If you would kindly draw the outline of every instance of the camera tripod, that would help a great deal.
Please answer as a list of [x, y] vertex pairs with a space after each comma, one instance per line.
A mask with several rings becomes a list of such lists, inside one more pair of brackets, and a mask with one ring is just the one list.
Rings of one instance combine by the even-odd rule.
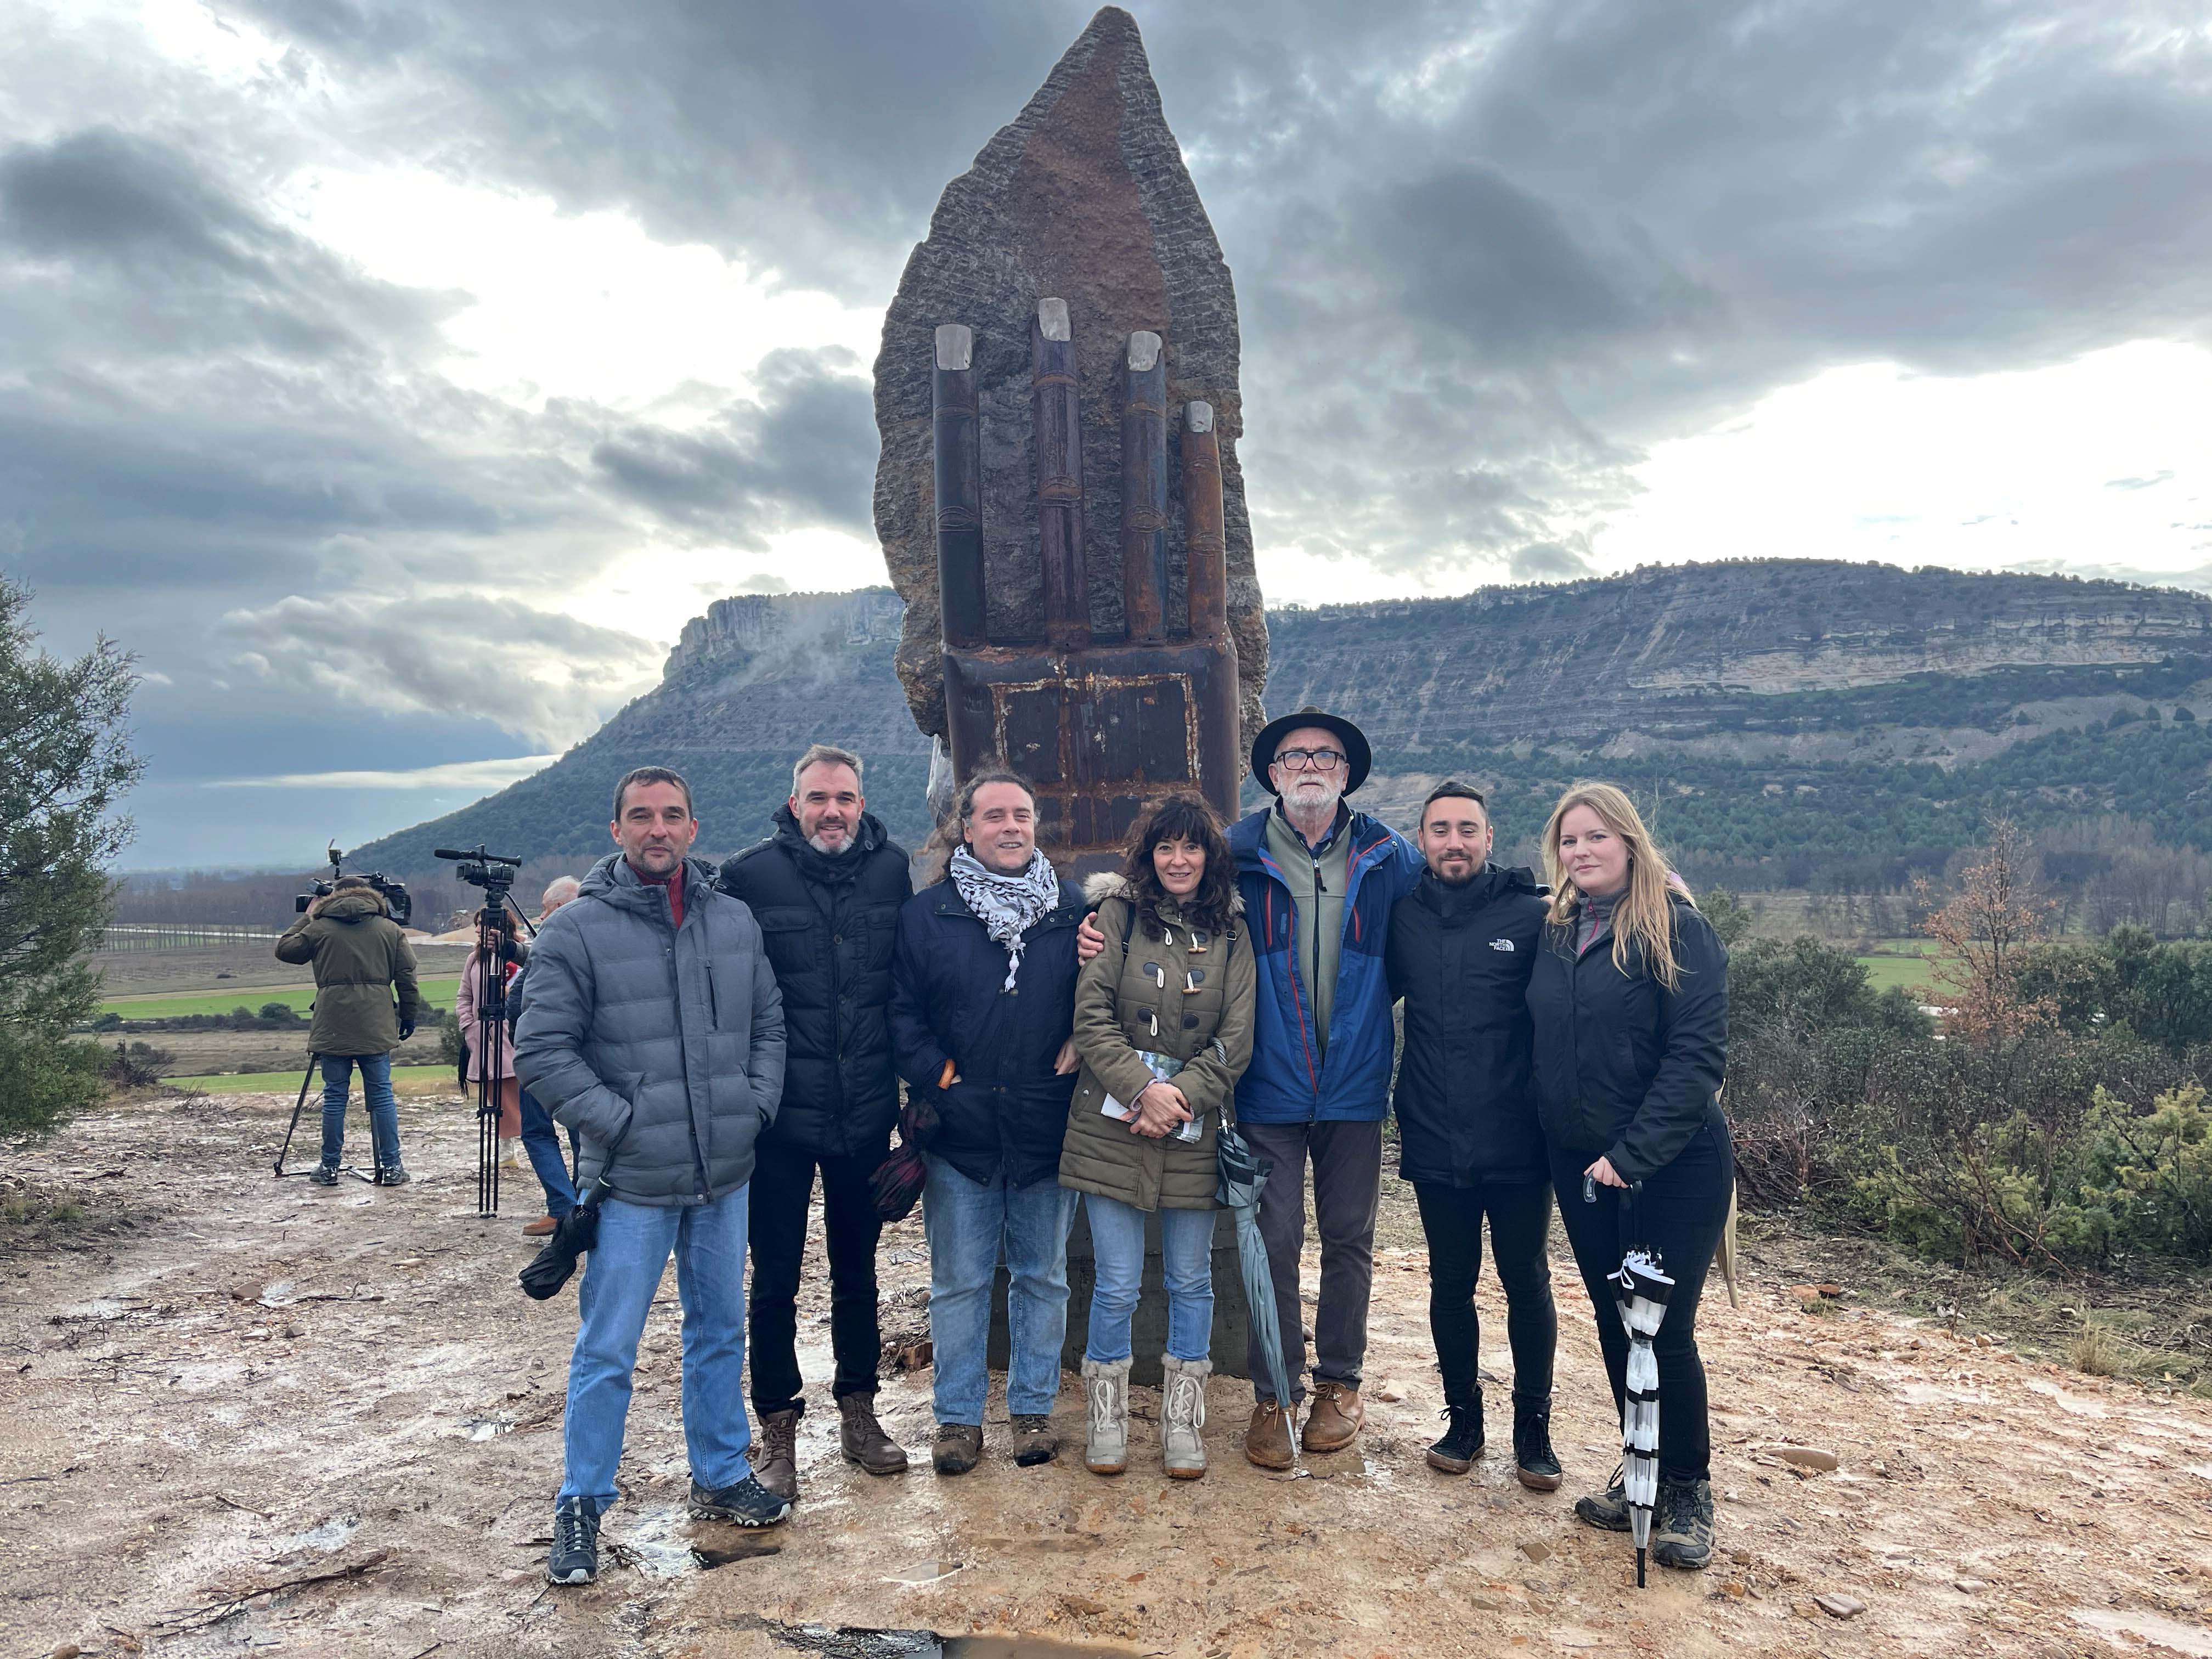
[[[284, 1166], [311, 1087], [323, 1056], [311, 1052], [286, 1135], [273, 1165], [275, 1176], [280, 1177], [305, 1176], [311, 1171], [295, 1170], [288, 1170]], [[373, 1185], [380, 1184], [380, 1170], [374, 1174], [364, 1174], [350, 1164], [337, 1165], [337, 1171]], [[369, 1127], [371, 1146], [374, 1145], [374, 1125], [373, 1118]]]
[[505, 1075], [508, 1039], [507, 963], [516, 957], [516, 921], [534, 933], [536, 929], [512, 905], [510, 889], [521, 861], [519, 858], [490, 854], [481, 846], [474, 850], [433, 849], [436, 857], [459, 862], [458, 878], [483, 890], [485, 903], [476, 917], [478, 933], [477, 967], [464, 970], [482, 972], [481, 991], [477, 1006], [477, 1039], [473, 1052], [479, 1073], [477, 1085], [478, 1130], [477, 1213], [483, 1218], [497, 1215], [499, 1198], [500, 1085]]

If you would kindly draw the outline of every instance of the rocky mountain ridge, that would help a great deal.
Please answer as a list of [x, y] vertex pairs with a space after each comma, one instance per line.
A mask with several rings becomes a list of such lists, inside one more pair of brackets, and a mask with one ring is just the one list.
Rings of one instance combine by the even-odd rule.
[[[1318, 704], [1358, 719], [1376, 743], [1377, 772], [1361, 804], [1395, 817], [1446, 772], [1470, 773], [1498, 793], [1502, 831], [1530, 834], [1547, 794], [1575, 775], [1613, 775], [1666, 808], [1668, 836], [1682, 856], [1747, 880], [1804, 855], [1925, 859], [1971, 839], [1992, 810], [2043, 818], [2115, 814], [2142, 819], [2173, 843], [2212, 834], [2212, 781], [2198, 732], [2212, 732], [2212, 596], [2112, 581], [1778, 559], [1667, 567], [1565, 584], [1486, 589], [1463, 597], [1273, 611], [1269, 711]], [[921, 801], [929, 756], [892, 668], [902, 607], [887, 588], [848, 593], [734, 597], [688, 624], [657, 687], [546, 770], [472, 806], [362, 849], [390, 868], [427, 865], [429, 846], [489, 839], [532, 855], [594, 854], [605, 845], [607, 791], [629, 765], [675, 765], [694, 782], [708, 843], [726, 851], [754, 838], [787, 789], [790, 760], [811, 740], [844, 743], [867, 756], [870, 805], [909, 843], [927, 830]]]

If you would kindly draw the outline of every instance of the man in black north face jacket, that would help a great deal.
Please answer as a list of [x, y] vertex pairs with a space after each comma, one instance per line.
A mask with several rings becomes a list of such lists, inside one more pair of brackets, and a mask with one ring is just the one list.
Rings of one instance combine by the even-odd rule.
[[756, 1468], [762, 1483], [785, 1498], [796, 1498], [795, 1430], [803, 1410], [794, 1312], [816, 1172], [821, 1174], [831, 1289], [831, 1334], [842, 1456], [876, 1474], [892, 1474], [907, 1468], [907, 1454], [884, 1434], [873, 1413], [880, 1341], [875, 1258], [880, 1230], [869, 1181], [887, 1154], [898, 1107], [898, 1085], [886, 1020], [898, 909], [911, 893], [908, 855], [865, 809], [859, 756], [816, 744], [796, 763], [790, 800], [775, 813], [776, 834], [722, 865], [720, 886], [746, 904], [759, 924], [783, 1000], [787, 1057], [782, 1110], [758, 1140], [749, 1234], [755, 1269], [749, 1317], [752, 1401], [762, 1426], [763, 1451]]
[[1449, 1473], [1466, 1473], [1484, 1446], [1475, 1291], [1486, 1214], [1499, 1280], [1508, 1297], [1508, 1336], [1514, 1361], [1515, 1459], [1521, 1483], [1536, 1491], [1555, 1491], [1562, 1480], [1547, 1431], [1556, 1323], [1546, 1250], [1553, 1200], [1545, 1139], [1539, 1121], [1526, 988], [1541, 942], [1548, 902], [1531, 872], [1490, 864], [1493, 835], [1481, 794], [1464, 783], [1446, 781], [1425, 803], [1417, 841], [1428, 870], [1393, 910], [1386, 957], [1392, 996], [1404, 1000], [1404, 1049], [1393, 1099], [1400, 1127], [1401, 1176], [1413, 1183], [1431, 1255], [1431, 1325], [1443, 1381], [1449, 1426], [1426, 1454], [1430, 1465]]

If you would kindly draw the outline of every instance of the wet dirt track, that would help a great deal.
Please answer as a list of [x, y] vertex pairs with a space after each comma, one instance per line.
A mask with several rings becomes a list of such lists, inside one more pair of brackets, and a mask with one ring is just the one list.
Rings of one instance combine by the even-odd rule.
[[[917, 1468], [877, 1480], [836, 1461], [819, 1256], [800, 1313], [811, 1409], [802, 1427], [804, 1499], [792, 1523], [763, 1535], [686, 1520], [672, 1276], [648, 1327], [605, 1571], [595, 1587], [550, 1593], [542, 1581], [574, 1298], [532, 1304], [514, 1286], [535, 1187], [511, 1172], [501, 1220], [473, 1215], [474, 1123], [455, 1104], [402, 1104], [411, 1188], [319, 1190], [268, 1173], [289, 1097], [119, 1108], [9, 1157], [6, 1197], [80, 1203], [82, 1217], [11, 1223], [0, 1231], [0, 1412], [9, 1439], [0, 1484], [7, 1653], [228, 1653], [771, 1655], [825, 1650], [807, 1625], [1028, 1634], [1085, 1648], [1161, 1655], [2212, 1654], [2212, 1402], [2095, 1382], [1869, 1310], [1810, 1318], [1779, 1282], [1748, 1283], [1741, 1310], [1707, 1300], [1721, 1558], [1705, 1575], [1660, 1573], [1636, 1592], [1625, 1540], [1576, 1524], [1570, 1499], [1611, 1468], [1613, 1435], [1587, 1305], [1562, 1261], [1554, 1265], [1563, 1328], [1554, 1437], [1569, 1475], [1559, 1495], [1521, 1491], [1504, 1454], [1503, 1308], [1485, 1279], [1486, 1364], [1495, 1372], [1492, 1455], [1467, 1479], [1436, 1475], [1420, 1460], [1441, 1403], [1426, 1340], [1425, 1261], [1415, 1248], [1387, 1249], [1377, 1271], [1364, 1452], [1310, 1460], [1296, 1477], [1263, 1474], [1238, 1452], [1249, 1390], [1217, 1380], [1206, 1431], [1215, 1468], [1195, 1484], [1159, 1478], [1152, 1395], [1139, 1390], [1132, 1472], [1103, 1481], [1072, 1460], [1029, 1471], [1005, 1460], [1003, 1405], [993, 1404], [985, 1466], [952, 1482], [927, 1472], [928, 1373], [888, 1376], [878, 1408]], [[915, 1221], [884, 1241], [887, 1335], [917, 1328], [926, 1267]], [[1385, 1183], [1384, 1239], [1418, 1245], [1410, 1202], [1395, 1177]], [[1834, 1472], [1807, 1472], [1765, 1449], [1789, 1444], [1833, 1452]], [[1063, 1433], [1081, 1434], [1073, 1389], [1062, 1393]]]

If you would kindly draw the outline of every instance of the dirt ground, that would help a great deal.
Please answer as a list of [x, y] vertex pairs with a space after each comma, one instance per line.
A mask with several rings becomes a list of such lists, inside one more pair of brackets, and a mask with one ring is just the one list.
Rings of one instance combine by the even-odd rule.
[[[542, 1581], [574, 1297], [533, 1304], [514, 1287], [533, 1189], [516, 1174], [501, 1219], [474, 1215], [474, 1124], [457, 1103], [403, 1107], [410, 1188], [319, 1190], [269, 1172], [289, 1098], [238, 1097], [116, 1107], [45, 1143], [13, 1142], [0, 1185], [0, 1403], [12, 1446], [0, 1473], [7, 1654], [684, 1655], [939, 1652], [911, 1638], [836, 1638], [836, 1627], [975, 1632], [1043, 1642], [956, 1643], [943, 1651], [1231, 1656], [2087, 1654], [2212, 1652], [2212, 1401], [2092, 1378], [1846, 1300], [1816, 1317], [1793, 1295], [1809, 1245], [1753, 1263], [1740, 1310], [1708, 1299], [1721, 1555], [1711, 1571], [1632, 1587], [1626, 1541], [1577, 1525], [1571, 1498], [1610, 1470], [1616, 1446], [1588, 1307], [1563, 1259], [1554, 1265], [1563, 1323], [1555, 1438], [1570, 1474], [1565, 1492], [1540, 1497], [1514, 1484], [1500, 1432], [1474, 1476], [1445, 1478], [1421, 1462], [1441, 1402], [1425, 1332], [1425, 1267], [1402, 1183], [1388, 1180], [1363, 1448], [1271, 1477], [1241, 1458], [1246, 1387], [1217, 1380], [1206, 1430], [1215, 1468], [1195, 1484], [1158, 1479], [1152, 1396], [1140, 1391], [1133, 1472], [1101, 1480], [1074, 1462], [1019, 1471], [1005, 1459], [1003, 1404], [994, 1402], [986, 1465], [956, 1481], [927, 1472], [928, 1372], [889, 1376], [878, 1406], [918, 1468], [883, 1480], [841, 1464], [826, 1398], [802, 1424], [804, 1498], [792, 1522], [765, 1535], [685, 1520], [673, 1278], [649, 1325], [606, 1569], [595, 1587], [550, 1592]], [[887, 1334], [919, 1336], [927, 1270], [916, 1222], [884, 1241]], [[827, 1282], [817, 1262], [801, 1305], [811, 1393], [825, 1391]], [[1502, 1306], [1485, 1280], [1486, 1365], [1504, 1381]], [[1808, 1471], [1768, 1449], [1788, 1444], [1834, 1454], [1833, 1472]], [[1059, 1413], [1071, 1437], [1083, 1418], [1072, 1387]]]

